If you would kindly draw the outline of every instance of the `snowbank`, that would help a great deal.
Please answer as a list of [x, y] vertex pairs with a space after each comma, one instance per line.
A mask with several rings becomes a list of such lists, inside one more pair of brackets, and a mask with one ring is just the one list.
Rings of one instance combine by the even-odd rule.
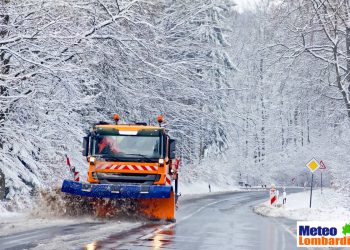
[[[255, 207], [254, 206], [254, 211], [259, 214], [272, 217], [284, 217], [295, 220], [348, 220], [350, 217], [350, 208], [348, 204], [349, 198], [345, 196], [346, 195], [333, 189], [323, 189], [322, 195], [320, 189], [313, 190], [312, 208], [309, 208], [310, 196], [310, 190], [298, 193], [294, 193], [289, 195], [287, 193], [287, 204], [279, 207], [274, 207], [270, 206], [269, 201], [267, 201]], [[282, 203], [281, 196], [279, 202]]]

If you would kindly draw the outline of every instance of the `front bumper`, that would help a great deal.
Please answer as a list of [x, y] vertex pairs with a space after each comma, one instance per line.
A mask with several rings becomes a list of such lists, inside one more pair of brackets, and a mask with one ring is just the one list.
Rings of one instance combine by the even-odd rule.
[[94, 184], [77, 182], [69, 180], [64, 180], [62, 186], [61, 191], [69, 194], [82, 196], [89, 197], [104, 198], [119, 199], [125, 199], [129, 198], [133, 199], [156, 198], [169, 198], [172, 191], [172, 186], [148, 185], [143, 185], [121, 184], [117, 185], [109, 184]]

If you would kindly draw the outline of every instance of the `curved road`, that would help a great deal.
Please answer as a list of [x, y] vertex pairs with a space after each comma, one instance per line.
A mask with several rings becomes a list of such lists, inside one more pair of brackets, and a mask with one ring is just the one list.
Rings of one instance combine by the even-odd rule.
[[[138, 227], [107, 236], [104, 240], [96, 241], [91, 236], [91, 243], [84, 245], [76, 245], [71, 249], [185, 249], [253, 249], [266, 249], [273, 250], [296, 249], [296, 222], [284, 219], [269, 218], [257, 215], [252, 210], [252, 206], [262, 202], [268, 198], [268, 191], [252, 191], [250, 192], [236, 192], [220, 194], [215, 194], [194, 198], [188, 197], [184, 198], [180, 197], [176, 223], [167, 224], [155, 223], [146, 223]], [[45, 241], [54, 241], [55, 237], [59, 237], [68, 233], [73, 234], [93, 233], [93, 229], [96, 224], [103, 227], [105, 222], [97, 222], [95, 223], [86, 223], [67, 226], [56, 226], [19, 233], [0, 238], [0, 249], [25, 249], [36, 248], [45, 249]], [[57, 244], [57, 249], [61, 248]]]

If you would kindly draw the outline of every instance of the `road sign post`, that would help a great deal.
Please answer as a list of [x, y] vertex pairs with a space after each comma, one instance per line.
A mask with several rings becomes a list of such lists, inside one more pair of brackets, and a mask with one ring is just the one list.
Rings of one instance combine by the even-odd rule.
[[312, 202], [312, 198], [313, 182], [313, 174], [320, 166], [320, 164], [313, 158], [311, 161], [306, 164], [306, 165], [309, 169], [311, 172], [311, 181], [310, 198], [310, 207], [311, 209]]
[[[326, 165], [324, 163], [322, 159], [320, 162], [320, 168], [321, 170], [325, 170], [326, 169]], [[323, 176], [323, 171], [321, 171], [321, 193], [322, 195], [322, 191], [323, 183], [322, 184], [323, 178], [322, 180]]]
[[311, 209], [312, 201], [312, 197], [313, 183], [313, 171], [311, 174], [311, 184], [310, 199], [310, 206], [309, 206]]

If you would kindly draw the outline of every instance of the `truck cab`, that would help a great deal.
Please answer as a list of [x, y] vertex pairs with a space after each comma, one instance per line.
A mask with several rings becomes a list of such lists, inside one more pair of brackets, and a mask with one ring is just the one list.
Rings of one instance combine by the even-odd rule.
[[84, 137], [83, 150], [83, 155], [86, 156], [89, 165], [88, 176], [88, 182], [98, 184], [128, 184], [151, 185], [171, 185], [175, 170], [173, 167], [175, 158], [175, 141], [170, 138], [165, 128], [156, 126], [150, 126], [144, 123], [128, 124], [111, 124], [101, 123], [95, 125], [89, 135]]

